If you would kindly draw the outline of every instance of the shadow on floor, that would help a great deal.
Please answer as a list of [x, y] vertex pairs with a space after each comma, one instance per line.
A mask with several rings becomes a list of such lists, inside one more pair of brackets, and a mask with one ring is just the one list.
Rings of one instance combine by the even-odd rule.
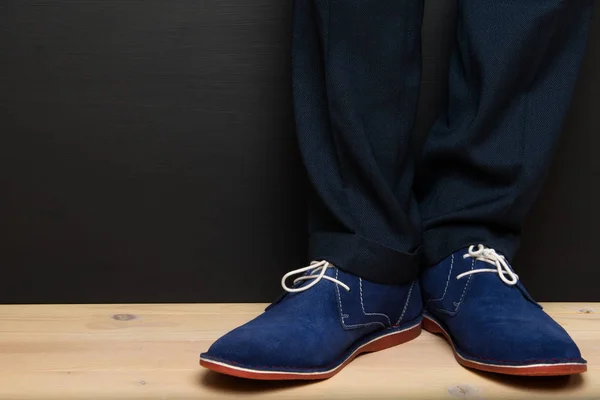
[[[225, 375], [206, 370], [200, 372], [197, 376], [198, 384], [210, 390], [225, 394], [251, 394], [276, 392], [316, 384], [321, 381], [260, 381], [238, 378]], [[571, 392], [575, 391], [581, 387], [585, 381], [584, 375], [579, 375], [560, 377], [530, 377], [506, 376], [472, 370], [474, 374], [495, 384], [517, 391], [530, 392], [533, 396], [545, 393], [552, 394], [562, 393], [566, 396]], [[462, 393], [470, 388], [458, 388]], [[474, 396], [474, 399], [480, 397]]]
[[[559, 392], [566, 394], [578, 390], [584, 384], [586, 374], [563, 376], [534, 377], [505, 375], [476, 370], [472, 369], [468, 369], [457, 364], [457, 368], [464, 368], [483, 379], [508, 388], [517, 391], [531, 392], [532, 394], [549, 393], [555, 394]], [[441, 341], [447, 342], [444, 337], [436, 334], [435, 336]], [[459, 392], [463, 389], [459, 388]]]
[[555, 393], [560, 392], [566, 395], [570, 392], [578, 390], [585, 383], [585, 374], [579, 375], [552, 377], [537, 377], [515, 376], [502, 375], [479, 371], [472, 370], [473, 373], [484, 379], [492, 382], [498, 385], [506, 387], [515, 390], [525, 391], [535, 393]]
[[198, 384], [208, 389], [224, 393], [249, 394], [258, 393], [275, 392], [314, 384], [320, 381], [262, 381], [239, 378], [234, 377], [217, 373], [212, 371], [206, 370], [199, 373], [197, 378]]

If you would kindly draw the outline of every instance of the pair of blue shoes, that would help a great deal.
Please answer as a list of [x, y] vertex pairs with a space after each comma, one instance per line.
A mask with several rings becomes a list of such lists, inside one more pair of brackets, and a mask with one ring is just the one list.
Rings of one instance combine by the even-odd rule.
[[[515, 375], [566, 375], [586, 372], [587, 365], [578, 348], [565, 330], [543, 311], [527, 292], [506, 260], [492, 249], [479, 245], [458, 251], [435, 266], [426, 270], [419, 280], [405, 285], [389, 285], [374, 283], [342, 271], [326, 261], [314, 262], [309, 266], [286, 274], [281, 281], [286, 293], [272, 304], [260, 316], [220, 338], [200, 358], [201, 365], [214, 371], [244, 378], [266, 380], [310, 380], [325, 379], [334, 375], [360, 354], [382, 350], [415, 339], [423, 329], [443, 335], [451, 345], [456, 359], [463, 366], [485, 371]], [[287, 287], [287, 279], [298, 275], [291, 287]]]

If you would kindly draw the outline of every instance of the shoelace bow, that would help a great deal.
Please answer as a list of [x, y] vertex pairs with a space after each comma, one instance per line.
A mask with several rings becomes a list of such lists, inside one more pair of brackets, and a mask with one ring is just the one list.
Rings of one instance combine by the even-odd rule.
[[[284, 290], [291, 293], [306, 291], [316, 285], [323, 279], [331, 281], [349, 291], [351, 288], [339, 280], [325, 274], [329, 268], [335, 268], [332, 264], [324, 260], [311, 262], [309, 266], [294, 270], [289, 272], [282, 277], [281, 284]], [[462, 258], [472, 258], [496, 266], [496, 269], [492, 269], [482, 268], [469, 271], [459, 274], [456, 278], [457, 280], [473, 274], [488, 272], [498, 274], [501, 280], [508, 285], [512, 286], [517, 284], [519, 279], [518, 275], [512, 271], [505, 257], [497, 253], [494, 249], [488, 248], [481, 244], [477, 246], [470, 246], [467, 253]], [[294, 279], [293, 286], [302, 281], [309, 280], [313, 280], [308, 285], [297, 288], [288, 286], [287, 281], [290, 277], [306, 273], [307, 271], [311, 271], [306, 275], [300, 276]]]
[[471, 270], [458, 275], [456, 279], [460, 279], [466, 276], [484, 272], [489, 272], [496, 273], [504, 283], [511, 286], [516, 285], [519, 279], [518, 275], [512, 271], [505, 257], [497, 253], [494, 249], [488, 248], [481, 244], [476, 247], [474, 246], [470, 246], [467, 253], [462, 258], [473, 258], [479, 261], [485, 262], [496, 266], [496, 269], [487, 269], [487, 268]]
[[[326, 261], [313, 261], [309, 266], [291, 271], [284, 275], [281, 281], [281, 285], [285, 291], [292, 293], [305, 291], [313, 287], [323, 279], [325, 279], [335, 283], [341, 286], [348, 291], [350, 291], [350, 287], [340, 281], [325, 274], [328, 268], [334, 268], [333, 265]], [[299, 282], [307, 280], [314, 280], [305, 286], [297, 288], [287, 286], [286, 282], [291, 276], [302, 274], [308, 271], [310, 271], [308, 275], [301, 276], [294, 279], [293, 284], [294, 285]]]

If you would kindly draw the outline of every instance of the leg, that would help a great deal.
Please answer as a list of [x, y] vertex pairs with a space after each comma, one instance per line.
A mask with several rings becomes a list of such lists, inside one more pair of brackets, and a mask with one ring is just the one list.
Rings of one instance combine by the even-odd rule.
[[424, 328], [430, 331], [444, 334], [452, 343], [456, 358], [462, 365], [486, 371], [518, 375], [564, 375], [584, 372], [588, 368], [579, 350], [566, 331], [546, 314], [529, 295], [508, 263], [517, 248], [522, 223], [537, 194], [551, 159], [569, 103], [585, 48], [593, 0], [566, 1], [560, 0], [460, 0], [457, 43], [450, 70], [450, 96], [448, 109], [434, 127], [426, 146], [416, 189], [424, 219], [424, 251], [427, 264], [433, 266], [424, 271], [421, 280], [425, 303]]
[[[217, 340], [201, 358], [201, 364], [218, 372], [254, 379], [325, 379], [335, 374], [360, 353], [381, 350], [413, 339], [420, 334], [422, 314], [420, 287], [417, 280], [420, 220], [412, 193], [412, 161], [409, 155], [409, 135], [412, 129], [420, 81], [420, 26], [423, 5], [420, 0], [296, 0], [294, 5], [293, 68], [294, 101], [300, 147], [311, 184], [310, 212], [311, 258], [319, 261], [283, 276], [282, 285], [288, 293], [269, 306], [264, 314]], [[288, 286], [290, 276], [297, 276], [292, 287]]]
[[310, 258], [318, 260], [327, 259], [344, 270], [376, 282], [395, 283], [411, 281], [418, 275], [418, 254], [421, 238], [419, 213], [411, 189], [413, 174], [413, 161], [410, 154], [410, 136], [414, 123], [420, 83], [420, 35], [423, 7], [422, 0], [316, 0], [312, 5], [305, 1], [296, 1], [293, 52], [293, 77], [294, 101], [300, 147], [310, 182], [309, 204], [310, 222]]
[[591, 0], [564, 1], [560, 0], [460, 0], [460, 6], [456, 48], [452, 57], [449, 81], [450, 95], [448, 109], [432, 129], [420, 162], [416, 190], [422, 214], [424, 229], [424, 251], [427, 265], [432, 265], [456, 250], [472, 244], [485, 243], [499, 250], [510, 259], [517, 249], [522, 223], [535, 199], [551, 160], [574, 87], [585, 48], [592, 4]]

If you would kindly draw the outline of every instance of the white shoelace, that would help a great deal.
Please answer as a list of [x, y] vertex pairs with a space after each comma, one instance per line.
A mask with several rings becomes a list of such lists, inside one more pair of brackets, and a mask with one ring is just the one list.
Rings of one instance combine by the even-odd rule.
[[[325, 279], [335, 283], [341, 286], [349, 292], [351, 288], [339, 280], [326, 275], [325, 274], [328, 268], [334, 268], [333, 265], [326, 261], [313, 261], [309, 266], [291, 271], [284, 275], [281, 281], [281, 284], [284, 290], [291, 293], [300, 292], [310, 289], [323, 279]], [[307, 285], [299, 288], [287, 287], [286, 280], [292, 276], [305, 273], [307, 271], [311, 271], [309, 275], [297, 277], [293, 282], [294, 286], [299, 281], [309, 280], [313, 279], [314, 280]], [[318, 271], [319, 273], [315, 275]]]
[[469, 271], [458, 275], [456, 279], [460, 279], [466, 276], [484, 272], [488, 272], [497, 273], [503, 282], [511, 286], [516, 285], [519, 279], [518, 275], [512, 271], [505, 257], [497, 253], [494, 249], [488, 248], [481, 244], [480, 243], [475, 251], [475, 246], [470, 246], [467, 254], [464, 255], [463, 258], [473, 258], [479, 261], [482, 261], [496, 266], [496, 269], [478, 269]]

